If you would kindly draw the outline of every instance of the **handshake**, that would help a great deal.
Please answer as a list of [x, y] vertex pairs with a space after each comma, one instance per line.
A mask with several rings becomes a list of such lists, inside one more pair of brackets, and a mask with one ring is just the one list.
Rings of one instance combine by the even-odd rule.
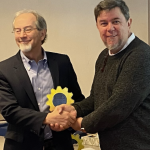
[[81, 123], [83, 118], [82, 117], [76, 118], [77, 114], [77, 113], [74, 107], [70, 105], [65, 104], [61, 104], [61, 105], [55, 107], [54, 111], [50, 113], [48, 113], [44, 121], [44, 124], [49, 124], [51, 129], [55, 131], [61, 131], [66, 129], [70, 127], [71, 127], [75, 130], [80, 130], [81, 128]]

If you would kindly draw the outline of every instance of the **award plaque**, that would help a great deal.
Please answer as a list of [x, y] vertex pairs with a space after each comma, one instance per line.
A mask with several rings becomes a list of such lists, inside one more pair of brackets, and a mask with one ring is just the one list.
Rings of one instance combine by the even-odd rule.
[[[50, 111], [53, 111], [54, 110], [56, 106], [63, 104], [70, 104], [74, 103], [74, 101], [71, 97], [73, 96], [73, 94], [68, 92], [68, 88], [65, 87], [63, 90], [59, 85], [56, 89], [55, 91], [55, 89], [51, 89], [51, 93], [47, 95], [48, 101], [45, 103], [50, 106]], [[71, 134], [72, 139], [76, 140], [78, 144], [78, 150], [82, 150], [81, 149], [85, 147], [82, 144], [83, 140], [80, 139], [78, 134], [76, 135]]]
[[47, 95], [48, 101], [45, 103], [50, 106], [50, 111], [53, 111], [54, 110], [56, 106], [63, 104], [70, 104], [74, 103], [74, 100], [71, 98], [73, 94], [68, 92], [68, 88], [65, 87], [63, 90], [59, 85], [56, 89], [55, 91], [55, 89], [51, 89], [51, 93]]

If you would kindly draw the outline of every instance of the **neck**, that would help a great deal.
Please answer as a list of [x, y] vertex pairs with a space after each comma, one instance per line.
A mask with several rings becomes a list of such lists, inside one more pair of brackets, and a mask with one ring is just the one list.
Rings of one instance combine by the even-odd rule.
[[116, 49], [113, 49], [109, 50], [109, 53], [112, 55], [118, 53], [123, 47], [123, 46]]
[[109, 53], [112, 55], [117, 53], [121, 50], [109, 50]]

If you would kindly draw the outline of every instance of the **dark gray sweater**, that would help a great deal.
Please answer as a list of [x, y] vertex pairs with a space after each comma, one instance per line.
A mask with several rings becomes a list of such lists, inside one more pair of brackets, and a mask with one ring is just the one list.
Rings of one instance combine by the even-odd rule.
[[127, 47], [126, 49], [119, 53], [113, 56], [108, 56], [108, 49], [103, 50], [101, 54], [100, 54], [96, 63], [96, 68], [95, 75], [92, 87], [90, 96], [84, 100], [78, 103], [73, 104], [77, 110], [78, 116], [84, 117], [82, 123], [82, 127], [84, 127], [87, 132], [92, 133], [99, 133], [101, 149], [104, 150], [150, 150], [150, 47], [145, 43], [136, 37]]

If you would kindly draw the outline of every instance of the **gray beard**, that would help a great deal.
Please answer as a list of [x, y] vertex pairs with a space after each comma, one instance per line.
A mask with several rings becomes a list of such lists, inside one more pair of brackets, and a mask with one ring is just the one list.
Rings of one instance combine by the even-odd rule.
[[19, 47], [22, 52], [27, 52], [31, 51], [32, 47], [31, 44], [19, 44]]
[[106, 47], [110, 50], [114, 50], [119, 48], [121, 46], [122, 42], [120, 39], [119, 42], [114, 45], [109, 45], [106, 43], [105, 42]]

